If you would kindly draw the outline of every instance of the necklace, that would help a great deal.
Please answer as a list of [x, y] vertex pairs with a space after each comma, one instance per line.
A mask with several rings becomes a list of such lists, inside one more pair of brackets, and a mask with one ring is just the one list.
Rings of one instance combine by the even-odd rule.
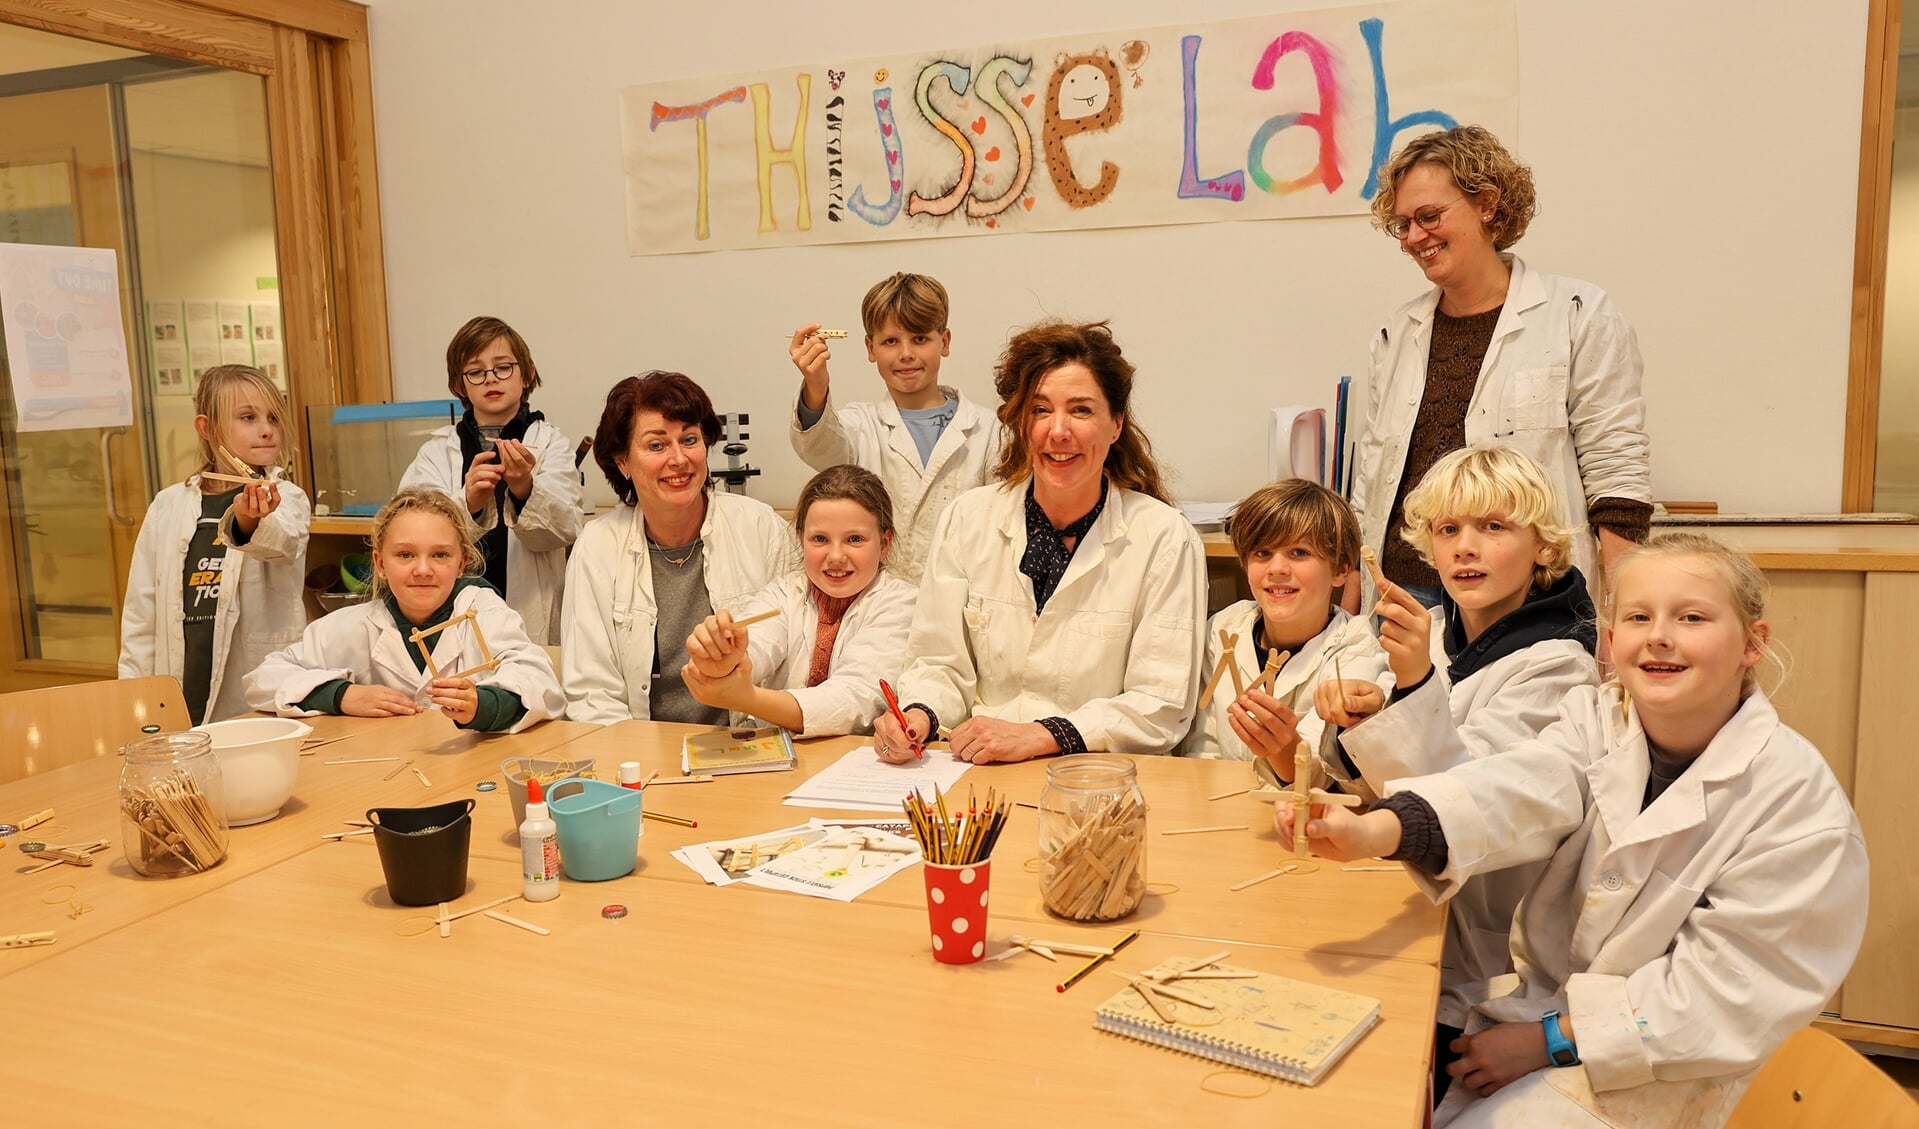
[[677, 558], [669, 554], [667, 549], [654, 543], [649, 539], [649, 550], [676, 568], [684, 568], [701, 545], [701, 540], [696, 538], [691, 544], [682, 547], [686, 551]]

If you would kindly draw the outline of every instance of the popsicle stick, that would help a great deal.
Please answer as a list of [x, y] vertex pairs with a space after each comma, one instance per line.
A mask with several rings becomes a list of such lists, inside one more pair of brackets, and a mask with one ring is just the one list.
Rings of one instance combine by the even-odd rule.
[[1248, 825], [1227, 825], [1163, 830], [1161, 835], [1180, 835], [1248, 830]]
[[[1236, 660], [1229, 663], [1228, 667], [1235, 689], [1236, 698], [1243, 695], [1245, 691], [1245, 686], [1242, 674]], [[1238, 635], [1230, 635], [1222, 629], [1219, 633], [1221, 639], [1223, 651], [1228, 655], [1232, 655], [1238, 639]], [[1230, 638], [1231, 644], [1227, 644]]]
[[248, 485], [257, 483], [263, 480], [249, 477], [241, 477], [216, 471], [201, 471], [200, 478], [230, 483]]
[[1148, 983], [1152, 984], [1152, 990], [1172, 999], [1208, 1010], [1216, 1010], [1216, 1003], [1190, 990], [1180, 988], [1171, 983], [1157, 980], [1149, 980]]
[[424, 787], [432, 787], [431, 782], [419, 767], [415, 766], [411, 770]]
[[332, 832], [322, 834], [321, 839], [326, 840], [340, 841], [350, 837], [364, 836], [373, 834], [372, 828], [357, 828], [346, 831]]
[[516, 893], [499, 898], [480, 905], [449, 914], [447, 920], [452, 921], [478, 913], [484, 912], [511, 901], [519, 899], [521, 895]]
[[1251, 787], [1245, 787], [1215, 794], [1207, 797], [1210, 802], [1246, 794], [1251, 791]]
[[437, 921], [440, 938], [449, 938], [451, 919], [448, 915], [448, 906], [446, 902], [440, 902]]
[[732, 622], [734, 627], [747, 627], [780, 615], [781, 608], [774, 609]]
[[716, 778], [711, 775], [705, 774], [695, 774], [676, 778], [667, 778], [656, 780], [649, 779], [649, 786], [658, 786], [701, 783], [710, 783]]
[[505, 913], [489, 909], [483, 912], [490, 918], [506, 923], [539, 935], [550, 935], [550, 930], [546, 928], [514, 917]]
[[1228, 635], [1223, 629], [1220, 633], [1222, 645], [1222, 653], [1198, 701], [1198, 708], [1202, 710], [1207, 708], [1216, 689], [1228, 669], [1234, 666], [1234, 656], [1238, 635]]
[[382, 781], [387, 781], [392, 779], [397, 776], [413, 763], [409, 760], [399, 765], [382, 777]]
[[399, 756], [381, 756], [374, 757], [343, 759], [330, 760], [322, 763], [328, 765], [339, 765], [399, 761]]
[[1404, 868], [1398, 865], [1349, 865], [1342, 867], [1342, 872], [1401, 872]]
[[349, 739], [353, 735], [349, 734], [320, 739], [310, 739], [302, 744], [301, 755], [310, 755], [317, 748]]
[[1115, 970], [1110, 970], [1127, 981], [1155, 1013], [1168, 1025], [1177, 1023], [1173, 1015], [1164, 1007], [1152, 982], [1128, 973]]
[[1233, 885], [1229, 889], [1236, 892], [1292, 872], [1298, 869], [1298, 863], [1289, 863], [1281, 867], [1266, 873]]
[[240, 459], [222, 445], [216, 444], [216, 453], [232, 468], [239, 471], [247, 477], [242, 481], [253, 482], [262, 481], [250, 465]]
[[1188, 963], [1180, 974], [1190, 973], [1205, 969], [1232, 955], [1230, 950], [1222, 950], [1200, 960]]
[[500, 657], [494, 657], [483, 663], [467, 670], [462, 671], [448, 677], [455, 679], [461, 679], [470, 678], [478, 674], [497, 669], [504, 660]]

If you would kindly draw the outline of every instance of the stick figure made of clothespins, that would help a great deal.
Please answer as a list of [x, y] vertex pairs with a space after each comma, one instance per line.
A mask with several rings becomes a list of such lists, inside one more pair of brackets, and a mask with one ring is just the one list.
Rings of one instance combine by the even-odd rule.
[[1279, 802], [1289, 802], [1293, 805], [1294, 829], [1293, 855], [1302, 858], [1308, 855], [1308, 838], [1306, 829], [1312, 804], [1317, 803], [1356, 807], [1361, 804], [1360, 797], [1332, 792], [1313, 786], [1319, 770], [1318, 763], [1308, 742], [1300, 741], [1296, 747], [1294, 787], [1291, 799]]
[[[461, 615], [452, 617], [440, 624], [431, 627], [415, 629], [408, 638], [418, 647], [424, 657], [431, 677], [436, 680], [445, 677], [456, 679], [469, 678], [476, 674], [497, 668], [503, 659], [493, 656], [479, 624], [477, 611], [471, 609]], [[434, 662], [430, 648], [426, 644], [425, 640], [460, 623], [468, 623], [484, 660], [481, 664], [453, 675], [442, 675]]]

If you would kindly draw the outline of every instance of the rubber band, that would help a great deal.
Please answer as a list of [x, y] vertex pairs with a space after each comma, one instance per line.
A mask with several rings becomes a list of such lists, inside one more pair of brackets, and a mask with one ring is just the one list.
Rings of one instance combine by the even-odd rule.
[[1022, 865], [1023, 871], [1028, 874], [1035, 874], [1039, 873], [1041, 865], [1041, 861], [1037, 855], [1026, 860]]
[[[42, 903], [48, 905], [55, 905], [64, 902], [68, 907], [70, 919], [77, 919], [94, 908], [91, 904], [83, 904], [77, 899], [78, 889], [76, 884], [65, 883], [50, 887], [43, 892]], [[67, 894], [55, 894], [61, 890], [67, 890]]]
[[[1200, 1084], [1202, 1091], [1219, 1096], [1242, 1099], [1254, 1099], [1266, 1097], [1274, 1087], [1274, 1079], [1237, 1069], [1226, 1068], [1212, 1071], [1203, 1077]], [[1215, 1079], [1222, 1076], [1241, 1078], [1261, 1086], [1257, 1091], [1241, 1092], [1216, 1087], [1213, 1083]]]
[[[425, 917], [411, 916], [402, 920], [395, 932], [397, 936], [406, 937], [418, 936], [431, 931], [437, 927], [440, 920], [436, 917]], [[408, 927], [414, 922], [424, 922], [425, 924], [416, 929]]]
[[1148, 892], [1163, 896], [1169, 896], [1180, 892], [1181, 888], [1179, 884], [1171, 882], [1148, 882], [1147, 887]]

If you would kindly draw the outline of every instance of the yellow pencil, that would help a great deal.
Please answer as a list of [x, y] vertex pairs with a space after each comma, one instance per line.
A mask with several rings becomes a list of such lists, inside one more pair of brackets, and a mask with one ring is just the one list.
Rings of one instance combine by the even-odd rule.
[[695, 820], [665, 814], [643, 809], [642, 814], [644, 818], [651, 819], [685, 827], [697, 827], [699, 823]]
[[1056, 991], [1062, 993], [1066, 991], [1103, 963], [1109, 960], [1120, 950], [1124, 948], [1138, 937], [1139, 933], [1137, 929], [1130, 932], [1123, 938], [1112, 946], [1112, 951], [1105, 954], [1094, 957], [1071, 976], [1056, 986]]

